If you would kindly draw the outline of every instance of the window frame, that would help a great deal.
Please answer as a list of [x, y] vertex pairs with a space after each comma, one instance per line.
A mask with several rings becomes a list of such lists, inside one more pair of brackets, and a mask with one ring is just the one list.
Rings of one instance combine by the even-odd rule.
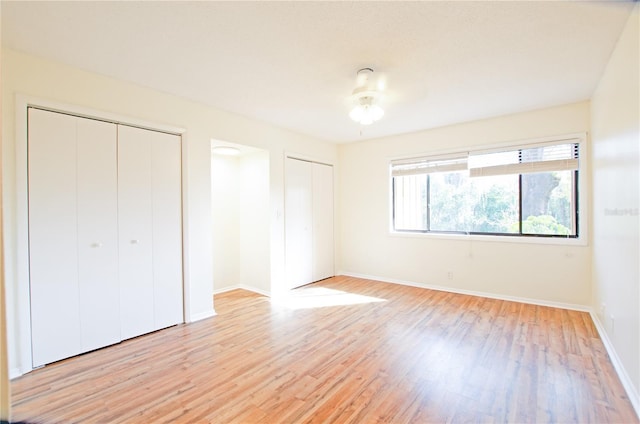
[[[400, 156], [388, 157], [388, 208], [389, 235], [394, 237], [462, 240], [473, 240], [495, 242], [503, 242], [586, 246], [588, 242], [588, 225], [587, 206], [589, 202], [586, 188], [589, 172], [587, 137], [587, 133], [572, 133], [561, 135], [505, 142], [488, 145], [481, 145], [464, 148], [407, 154]], [[392, 173], [392, 162], [407, 161], [420, 158], [434, 158], [452, 156], [463, 154], [476, 154], [539, 147], [555, 144], [562, 144], [562, 142], [578, 144], [579, 169], [573, 171], [575, 182], [572, 186], [572, 197], [575, 204], [575, 226], [577, 235], [571, 236], [536, 234], [522, 234], [522, 216], [519, 217], [519, 234], [446, 231], [414, 230], [395, 229], [395, 204], [394, 190], [396, 190]], [[518, 197], [519, 215], [522, 215], [522, 174], [517, 174], [519, 189]], [[430, 220], [430, 210], [427, 210], [427, 220]], [[431, 207], [428, 201], [427, 208]], [[427, 189], [429, 195], [429, 183]]]

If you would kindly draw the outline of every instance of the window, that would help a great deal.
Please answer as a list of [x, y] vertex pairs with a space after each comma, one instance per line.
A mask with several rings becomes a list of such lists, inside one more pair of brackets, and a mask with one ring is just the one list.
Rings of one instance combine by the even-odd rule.
[[425, 157], [391, 161], [393, 200], [393, 230], [401, 232], [426, 232], [574, 238], [578, 236], [578, 194], [579, 148], [580, 140], [572, 139], [532, 145], [510, 147], [497, 150], [472, 152], [443, 156]]

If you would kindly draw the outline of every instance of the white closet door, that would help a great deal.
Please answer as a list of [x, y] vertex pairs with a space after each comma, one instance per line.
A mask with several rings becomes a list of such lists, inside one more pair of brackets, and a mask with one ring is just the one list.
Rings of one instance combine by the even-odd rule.
[[33, 367], [35, 367], [81, 353], [78, 266], [78, 260], [76, 140], [76, 118], [70, 116], [33, 109], [29, 109], [28, 119], [29, 133], [28, 144], [30, 284], [31, 298]]
[[154, 289], [154, 323], [156, 330], [183, 322], [182, 260], [181, 201], [181, 137], [157, 132], [151, 132], [152, 200], [153, 267]]
[[287, 284], [290, 289], [312, 282], [312, 257], [313, 251], [312, 228], [313, 223], [312, 218], [313, 209], [312, 200], [312, 163], [290, 158], [286, 158], [285, 163], [285, 243]]
[[333, 167], [328, 165], [313, 163], [312, 171], [313, 175], [313, 187], [312, 191], [313, 199], [313, 273], [311, 281], [317, 281], [334, 276], [334, 222], [333, 215], [334, 211], [333, 204]]
[[151, 132], [133, 127], [118, 126], [118, 197], [119, 243], [120, 307], [121, 336], [125, 340], [154, 330], [154, 304], [152, 248], [153, 238], [152, 193]]
[[52, 112], [29, 109], [29, 234], [33, 366], [39, 366], [178, 323], [183, 321], [182, 278], [181, 187], [181, 137]]
[[115, 343], [120, 342], [118, 264], [117, 179], [116, 124], [75, 117], [77, 125], [77, 218], [78, 240], [79, 306], [81, 330], [82, 351], [89, 351]]

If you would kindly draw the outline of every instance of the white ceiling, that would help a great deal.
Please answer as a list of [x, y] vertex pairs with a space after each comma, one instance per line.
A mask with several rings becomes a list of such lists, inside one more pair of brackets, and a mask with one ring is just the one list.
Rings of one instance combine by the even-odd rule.
[[[366, 2], [145, 2], [14, 2], [2, 0], [2, 43], [8, 47], [167, 92], [333, 142], [344, 142], [409, 132], [460, 122], [579, 101], [590, 98], [632, 8], [633, 2]], [[383, 102], [385, 117], [364, 128], [348, 119], [349, 104], [346, 100], [355, 85], [356, 70], [368, 66], [385, 75], [388, 87]]]

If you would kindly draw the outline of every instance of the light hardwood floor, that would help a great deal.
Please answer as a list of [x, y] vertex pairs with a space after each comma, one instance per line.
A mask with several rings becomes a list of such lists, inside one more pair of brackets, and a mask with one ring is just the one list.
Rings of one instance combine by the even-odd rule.
[[13, 419], [37, 423], [331, 423], [524, 422], [631, 423], [639, 422], [587, 313], [449, 293], [339, 276], [295, 290], [293, 300], [279, 304], [251, 292], [236, 290], [215, 296], [216, 317], [163, 330], [39, 369], [12, 382]]

